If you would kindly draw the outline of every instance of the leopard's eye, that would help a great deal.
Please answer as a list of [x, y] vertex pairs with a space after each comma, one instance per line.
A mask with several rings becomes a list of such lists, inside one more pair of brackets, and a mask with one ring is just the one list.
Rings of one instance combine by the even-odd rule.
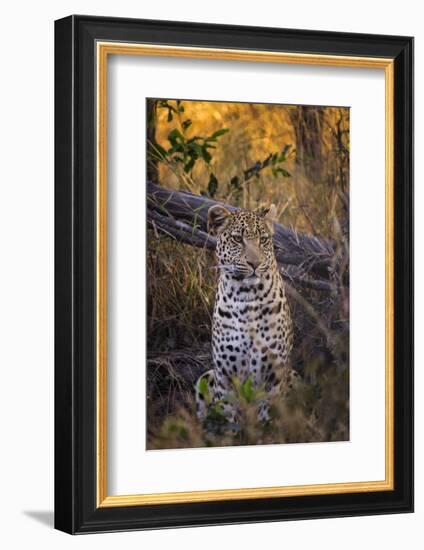
[[260, 244], [265, 244], [269, 241], [269, 237], [266, 235], [262, 235], [260, 239]]
[[242, 241], [242, 236], [240, 235], [234, 234], [233, 233], [232, 238], [236, 243], [241, 243]]

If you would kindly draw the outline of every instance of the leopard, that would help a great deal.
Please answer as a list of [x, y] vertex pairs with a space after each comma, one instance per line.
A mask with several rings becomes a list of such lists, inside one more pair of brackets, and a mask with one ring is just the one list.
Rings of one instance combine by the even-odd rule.
[[270, 422], [270, 404], [274, 398], [284, 399], [297, 383], [300, 375], [291, 367], [290, 360], [293, 344], [293, 324], [283, 278], [277, 263], [273, 241], [277, 212], [274, 204], [267, 208], [262, 207], [255, 210], [230, 210], [223, 205], [215, 204], [209, 208], [207, 216], [207, 232], [216, 239], [215, 254], [218, 274], [212, 320], [212, 354], [213, 368], [200, 376], [195, 386], [196, 411], [198, 419], [203, 422], [214, 404], [220, 403], [226, 421], [234, 426], [239, 422], [240, 408], [234, 398], [228, 399], [229, 394], [234, 396], [235, 385], [251, 380], [254, 388], [261, 388], [263, 398], [257, 403], [257, 418], [259, 422]]

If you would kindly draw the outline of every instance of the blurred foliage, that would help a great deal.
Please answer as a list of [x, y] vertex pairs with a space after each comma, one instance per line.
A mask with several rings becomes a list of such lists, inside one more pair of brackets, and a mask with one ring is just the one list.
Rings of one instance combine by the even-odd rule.
[[250, 379], [236, 384], [233, 399], [237, 399], [239, 414], [238, 424], [233, 425], [228, 423], [223, 412], [222, 403], [218, 402], [209, 407], [207, 417], [201, 425], [197, 420], [190, 391], [186, 390], [184, 405], [180, 405], [173, 414], [167, 415], [162, 423], [158, 423], [148, 442], [149, 449], [171, 448], [214, 447], [241, 445], [296, 443], [330, 441], [344, 441], [349, 439], [349, 427], [348, 372], [346, 368], [341, 375], [334, 367], [325, 369], [318, 383], [301, 382], [293, 393], [283, 401], [275, 398], [271, 401], [270, 420], [265, 423], [257, 421], [257, 408], [264, 395], [264, 391], [254, 387]]
[[274, 419], [270, 425], [260, 426], [252, 417], [255, 398], [242, 400], [246, 409], [242, 428], [238, 436], [231, 436], [216, 427], [222, 420], [218, 406], [203, 428], [197, 421], [193, 405], [193, 385], [198, 375], [211, 367], [210, 347], [210, 328], [216, 281], [215, 259], [210, 252], [184, 244], [153, 229], [148, 230], [147, 302], [148, 308], [148, 448], [164, 448], [308, 441], [327, 441], [346, 440], [349, 436], [349, 290], [348, 286], [349, 192], [349, 109], [342, 107], [322, 107], [151, 99], [147, 109], [151, 115], [148, 120], [148, 164], [161, 186], [206, 195], [236, 206], [252, 209], [273, 203], [277, 206], [278, 221], [298, 231], [331, 239], [338, 255], [344, 252], [347, 261], [330, 274], [338, 292], [332, 293], [287, 287], [295, 329], [293, 365], [303, 376], [303, 389], [285, 403], [274, 403]]
[[[349, 173], [349, 109], [342, 107], [313, 107], [267, 104], [162, 100], [149, 99], [155, 106], [155, 146], [148, 147], [148, 163], [159, 161], [158, 172], [159, 183], [169, 188], [186, 189], [198, 194], [210, 194], [208, 189], [211, 173], [217, 179], [211, 188], [215, 199], [252, 210], [260, 203], [276, 203], [280, 223], [296, 228], [299, 232], [319, 234], [324, 237], [333, 237], [333, 216], [343, 218], [345, 205], [344, 194], [348, 193]], [[213, 144], [217, 149], [206, 149], [210, 155], [207, 162], [200, 154], [186, 174], [183, 162], [173, 159], [170, 136], [175, 129], [184, 137], [184, 143], [198, 137], [202, 145], [217, 132], [223, 132]], [[184, 130], [182, 122], [190, 125]]]
[[175, 106], [169, 101], [165, 100], [157, 101], [157, 108], [167, 110], [167, 123], [173, 122], [175, 117], [178, 122], [178, 126], [171, 129], [167, 136], [170, 147], [166, 148], [156, 142], [150, 153], [150, 157], [166, 163], [176, 168], [180, 164], [184, 173], [191, 174], [197, 161], [201, 160], [210, 165], [212, 158], [210, 149], [216, 149], [216, 143], [220, 137], [229, 131], [228, 128], [222, 128], [217, 130], [210, 135], [206, 136], [200, 136], [196, 135], [188, 137], [188, 131], [192, 123], [192, 119], [183, 117], [185, 108], [180, 100], [175, 100]]

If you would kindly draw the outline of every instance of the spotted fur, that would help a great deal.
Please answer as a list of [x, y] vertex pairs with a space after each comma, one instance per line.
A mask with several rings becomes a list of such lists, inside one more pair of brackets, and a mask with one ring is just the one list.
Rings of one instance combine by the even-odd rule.
[[[212, 326], [212, 351], [214, 368], [199, 379], [196, 386], [197, 416], [202, 420], [206, 417], [209, 403], [224, 402], [223, 408], [229, 422], [236, 423], [238, 418], [238, 408], [236, 403], [225, 403], [227, 396], [233, 392], [236, 380], [242, 383], [250, 377], [255, 387], [265, 389], [267, 397], [258, 405], [258, 420], [269, 420], [269, 401], [271, 396], [284, 396], [299, 375], [288, 366], [293, 343], [292, 323], [282, 278], [277, 267], [272, 238], [275, 206], [267, 210], [230, 212], [221, 206], [213, 206], [208, 213], [208, 230], [217, 236], [216, 255], [220, 274], [217, 287]], [[202, 379], [206, 380], [210, 399], [206, 400], [202, 387]]]

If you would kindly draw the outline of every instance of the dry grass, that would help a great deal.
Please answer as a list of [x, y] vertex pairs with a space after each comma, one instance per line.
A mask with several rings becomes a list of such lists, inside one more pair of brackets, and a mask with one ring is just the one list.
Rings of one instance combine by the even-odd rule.
[[213, 268], [214, 262], [213, 256], [209, 251], [192, 247], [171, 239], [163, 234], [149, 233], [148, 260], [148, 322], [149, 350], [165, 351], [178, 349], [186, 347], [198, 347], [207, 342], [210, 335], [211, 318], [213, 305], [216, 272]]
[[[189, 246], [151, 229], [148, 233], [148, 373], [148, 448], [167, 448], [347, 440], [349, 436], [349, 331], [348, 266], [346, 262], [330, 275], [338, 291], [331, 293], [288, 287], [295, 330], [293, 365], [303, 376], [302, 389], [287, 402], [274, 404], [274, 421], [268, 426], [258, 425], [251, 415], [255, 404], [245, 403], [244, 418], [238, 436], [230, 436], [212, 421], [213, 429], [204, 429], [195, 418], [193, 402], [193, 385], [198, 376], [211, 367], [210, 330], [216, 279], [213, 252]], [[215, 198], [237, 206], [252, 208], [265, 204], [276, 203], [279, 221], [302, 233], [318, 235], [332, 239], [336, 244], [335, 249], [348, 257], [348, 178], [349, 118], [347, 109], [329, 108], [307, 114], [315, 117], [312, 126], [314, 135], [304, 138], [315, 141], [309, 151], [320, 151], [320, 159], [309, 157], [304, 147], [299, 153], [299, 139], [309, 128], [300, 128], [298, 107], [224, 103], [184, 102], [184, 117], [193, 120], [186, 136], [209, 135], [222, 128], [230, 128], [219, 140], [209, 165], [199, 160], [188, 174], [183, 173], [180, 166], [168, 160], [158, 164], [159, 183], [166, 187], [189, 190], [198, 194], [206, 193], [211, 171], [218, 180]], [[274, 176], [268, 167], [244, 181], [249, 167], [289, 145], [284, 167], [291, 177], [278, 173]], [[182, 121], [167, 122], [167, 110], [157, 109], [156, 141], [163, 147], [168, 147], [167, 134]], [[230, 181], [235, 175], [244, 183], [236, 190]]]

